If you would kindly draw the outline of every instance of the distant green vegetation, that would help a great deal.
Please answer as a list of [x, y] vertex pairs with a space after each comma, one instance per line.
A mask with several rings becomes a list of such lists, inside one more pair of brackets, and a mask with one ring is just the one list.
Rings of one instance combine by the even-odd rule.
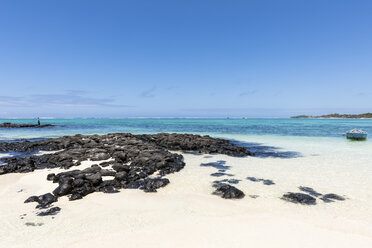
[[351, 118], [355, 119], [366, 118], [371, 118], [372, 120], [372, 113], [354, 114], [341, 114], [335, 113], [333, 114], [324, 115], [318, 116], [312, 116], [304, 115], [292, 116], [291, 118], [305, 119], [308, 118], [308, 119], [315, 118], [338, 118], [351, 119]]

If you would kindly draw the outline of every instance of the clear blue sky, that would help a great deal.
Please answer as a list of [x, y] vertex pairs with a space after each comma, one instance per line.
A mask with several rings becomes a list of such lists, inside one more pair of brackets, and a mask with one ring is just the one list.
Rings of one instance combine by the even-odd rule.
[[158, 0], [85, 1], [79, 0], [49, 1], [23, 0], [1, 0], [0, 8], [0, 117], [29, 117], [42, 116], [65, 117], [169, 117], [224, 117], [228, 116], [267, 117], [285, 117], [295, 114], [319, 114], [333, 112], [346, 113], [372, 111], [372, 1], [316, 0], [229, 1], [209, 0], [166, 1]]

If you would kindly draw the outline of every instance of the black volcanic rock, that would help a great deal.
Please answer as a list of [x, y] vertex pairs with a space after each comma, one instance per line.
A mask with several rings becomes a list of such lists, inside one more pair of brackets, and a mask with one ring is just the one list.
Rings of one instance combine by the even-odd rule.
[[230, 141], [222, 139], [213, 138], [207, 135], [205, 136], [185, 134], [175, 134], [161, 133], [154, 135], [138, 135], [139, 139], [149, 142], [154, 143], [170, 150], [189, 151], [196, 151], [202, 153], [219, 153], [228, 155], [233, 156], [245, 156], [252, 155], [250, 151], [243, 147], [240, 147], [231, 143]]
[[117, 172], [115, 176], [115, 179], [118, 181], [126, 181], [128, 178], [128, 173], [125, 171], [119, 171], [121, 172]]
[[52, 203], [57, 201], [57, 197], [56, 197], [50, 193], [46, 193], [46, 194], [38, 196], [32, 196], [25, 200], [24, 203], [35, 202], [36, 202], [40, 205], [37, 205], [37, 208], [44, 208], [48, 206]]
[[326, 199], [330, 200], [329, 199], [333, 200], [344, 201], [345, 199], [345, 197], [332, 193], [330, 193], [323, 195], [324, 196], [320, 199]]
[[112, 169], [113, 169], [118, 172], [125, 171], [125, 172], [129, 172], [130, 169], [129, 166], [117, 163], [113, 165], [112, 164]]
[[[40, 169], [62, 168], [68, 170], [57, 174], [49, 173], [46, 180], [59, 184], [51, 194], [30, 197], [26, 202], [38, 202], [40, 207], [50, 206], [51, 202], [57, 201], [58, 197], [67, 196], [71, 200], [78, 200], [94, 192], [114, 193], [121, 189], [140, 189], [146, 192], [155, 192], [159, 188], [169, 184], [169, 180], [161, 176], [180, 171], [185, 165], [182, 155], [169, 151], [176, 150], [187, 152], [210, 153], [219, 153], [234, 156], [247, 156], [252, 154], [247, 149], [234, 144], [227, 140], [212, 138], [208, 136], [185, 134], [170, 134], [134, 135], [127, 133], [117, 133], [104, 135], [76, 135], [31, 142], [27, 141], [15, 142], [0, 142], [0, 152], [16, 152], [23, 153], [23, 156], [10, 157], [1, 159], [0, 174], [15, 173], [27, 173]], [[224, 198], [244, 198], [244, 193], [232, 186], [220, 185], [216, 191]], [[83, 160], [97, 161], [97, 164], [83, 170], [71, 170], [72, 168], [80, 165]], [[31, 155], [42, 150], [56, 152], [39, 156]], [[111, 180], [105, 180], [107, 176], [111, 176]], [[223, 166], [224, 170], [229, 167]], [[220, 165], [212, 166], [222, 166], [222, 161]]]
[[64, 177], [59, 180], [59, 185], [53, 192], [54, 195], [60, 197], [58, 196], [62, 196], [70, 194], [73, 188], [72, 183], [73, 183], [73, 179], [69, 177]]
[[40, 212], [36, 215], [41, 216], [47, 216], [54, 215], [58, 214], [61, 210], [61, 208], [57, 207], [53, 207], [45, 211]]
[[55, 126], [51, 124], [45, 124], [41, 125], [35, 124], [18, 124], [7, 122], [3, 122], [5, 123], [0, 124], [0, 128], [41, 128]]
[[240, 199], [245, 197], [245, 194], [240, 190], [235, 187], [225, 183], [216, 183], [212, 186], [216, 188], [216, 189], [213, 193], [213, 194], [221, 196], [222, 198], [229, 199]]
[[284, 194], [281, 199], [294, 203], [298, 203], [306, 205], [315, 205], [316, 203], [316, 199], [313, 197], [307, 194], [301, 193], [295, 193], [289, 192], [285, 194]]
[[51, 173], [47, 175], [47, 180], [49, 181], [53, 181], [55, 177], [55, 174], [53, 173]]
[[166, 178], [158, 178], [154, 179], [149, 179], [144, 182], [143, 190], [146, 192], [156, 192], [158, 188], [166, 186], [168, 183], [169, 185], [169, 180]]

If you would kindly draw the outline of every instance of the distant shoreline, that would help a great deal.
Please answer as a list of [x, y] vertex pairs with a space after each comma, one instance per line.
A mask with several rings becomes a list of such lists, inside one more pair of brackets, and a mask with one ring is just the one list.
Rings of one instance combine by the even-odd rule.
[[354, 114], [342, 114], [334, 113], [336, 114], [331, 114], [318, 116], [304, 115], [293, 116], [290, 118], [299, 119], [372, 119], [372, 113]]

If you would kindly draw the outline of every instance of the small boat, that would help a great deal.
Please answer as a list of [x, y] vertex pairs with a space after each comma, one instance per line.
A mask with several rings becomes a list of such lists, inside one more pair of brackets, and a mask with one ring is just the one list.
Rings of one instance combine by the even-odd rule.
[[354, 129], [349, 131], [346, 134], [347, 139], [361, 140], [365, 140], [367, 137], [367, 135], [368, 133], [362, 130]]

